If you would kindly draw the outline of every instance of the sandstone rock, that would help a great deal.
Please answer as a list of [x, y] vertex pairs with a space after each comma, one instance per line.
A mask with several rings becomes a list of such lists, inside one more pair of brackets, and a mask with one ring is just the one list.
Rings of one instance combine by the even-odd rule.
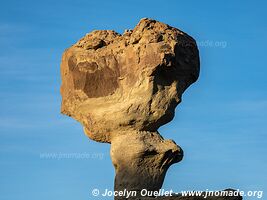
[[72, 117], [81, 123], [87, 136], [93, 140], [100, 142], [111, 143], [111, 158], [116, 171], [115, 190], [140, 190], [144, 188], [155, 191], [161, 188], [166, 171], [171, 164], [178, 162], [183, 158], [183, 151], [171, 140], [164, 140], [157, 131], [160, 126], [173, 120], [175, 108], [181, 100], [182, 93], [199, 77], [199, 55], [195, 40], [184, 32], [170, 26], [157, 21], [145, 18], [141, 20], [133, 30], [127, 30], [123, 35], [109, 30], [91, 32], [64, 52], [61, 65], [62, 84], [61, 89], [62, 101], [61, 112]]
[[183, 155], [182, 149], [175, 144], [172, 140], [164, 140], [158, 132], [132, 132], [130, 131], [112, 140], [111, 147], [111, 158], [116, 170], [115, 185], [115, 191], [121, 191], [125, 189], [129, 191], [137, 191], [139, 195], [140, 190], [144, 189], [144, 188], [150, 191], [156, 191], [160, 189], [164, 180], [165, 175], [168, 168], [171, 164], [178, 162], [182, 159]]
[[199, 70], [199, 61], [198, 52], [195, 41], [191, 37], [179, 30], [154, 20], [146, 19], [142, 19], [133, 31], [128, 31], [123, 36], [113, 31], [94, 31], [90, 33], [64, 52], [61, 65], [62, 84], [61, 88], [62, 100], [62, 105], [61, 112], [74, 118], [83, 124], [88, 135], [91, 139], [101, 142], [111, 142], [112, 138], [127, 130], [150, 131], [156, 131], [162, 125], [172, 120], [175, 107], [181, 100], [181, 96], [184, 90], [198, 78]]

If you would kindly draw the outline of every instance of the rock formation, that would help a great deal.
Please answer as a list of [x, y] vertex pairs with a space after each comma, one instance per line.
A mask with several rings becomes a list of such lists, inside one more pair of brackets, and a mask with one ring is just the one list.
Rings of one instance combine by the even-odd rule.
[[173, 120], [175, 108], [181, 101], [182, 94], [191, 84], [197, 80], [199, 73], [199, 55], [195, 40], [185, 33], [177, 29], [157, 21], [145, 18], [141, 20], [133, 30], [128, 30], [122, 35], [111, 30], [95, 31], [91, 32], [65, 51], [62, 58], [61, 69], [62, 84], [61, 89], [62, 101], [61, 112], [75, 119], [81, 123], [87, 136], [91, 139], [98, 142], [111, 143], [110, 155], [116, 172], [115, 183], [115, 190], [121, 190], [125, 189], [139, 191], [144, 188], [153, 191], [160, 190], [167, 170], [169, 166], [180, 161], [183, 157], [183, 150], [172, 140], [164, 140], [157, 130], [161, 126]]

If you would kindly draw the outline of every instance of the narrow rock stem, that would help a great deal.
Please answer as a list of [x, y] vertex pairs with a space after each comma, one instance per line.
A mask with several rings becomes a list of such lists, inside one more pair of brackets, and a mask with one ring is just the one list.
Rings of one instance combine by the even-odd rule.
[[[182, 160], [183, 152], [181, 148], [172, 140], [164, 140], [158, 132], [133, 132], [135, 131], [124, 134], [117, 134], [120, 135], [112, 139], [110, 153], [113, 165], [114, 165], [116, 173], [114, 191], [137, 191], [137, 196], [140, 195], [140, 191], [144, 189], [148, 191], [158, 191], [162, 186], [166, 172], [169, 166]], [[124, 199], [121, 196], [114, 199]]]

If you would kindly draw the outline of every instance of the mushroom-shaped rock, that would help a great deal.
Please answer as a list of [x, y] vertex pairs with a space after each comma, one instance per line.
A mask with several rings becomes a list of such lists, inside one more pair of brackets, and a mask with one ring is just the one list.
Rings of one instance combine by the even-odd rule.
[[133, 30], [126, 31], [123, 35], [107, 30], [91, 32], [65, 51], [62, 58], [61, 69], [62, 84], [61, 89], [62, 101], [61, 112], [72, 117], [81, 123], [87, 136], [93, 140], [106, 143], [111, 143], [111, 158], [116, 171], [115, 190], [137, 190], [146, 189], [155, 191], [161, 188], [166, 171], [171, 164], [178, 162], [183, 158], [182, 149], [171, 140], [164, 140], [157, 131], [159, 127], [173, 120], [175, 108], [181, 100], [182, 93], [199, 77], [199, 55], [195, 40], [184, 32], [160, 22], [146, 18], [141, 20]]

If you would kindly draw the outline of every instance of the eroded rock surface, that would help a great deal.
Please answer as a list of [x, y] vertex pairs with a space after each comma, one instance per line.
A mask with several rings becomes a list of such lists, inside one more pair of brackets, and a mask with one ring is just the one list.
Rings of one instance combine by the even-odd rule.
[[129, 191], [135, 191], [139, 194], [141, 190], [145, 188], [150, 191], [158, 191], [161, 187], [167, 170], [171, 164], [179, 162], [183, 158], [183, 153], [182, 149], [178, 146], [171, 140], [164, 140], [158, 132], [147, 132], [143, 131], [141, 132], [130, 132], [123, 134], [119, 137], [112, 140], [111, 147], [111, 158], [116, 170], [115, 185], [115, 191], [121, 191], [125, 189]]
[[173, 120], [175, 108], [181, 100], [182, 93], [199, 77], [199, 55], [195, 40], [182, 31], [160, 22], [146, 18], [141, 20], [133, 30], [128, 30], [122, 35], [113, 31], [106, 30], [100, 31], [94, 31], [88, 34], [64, 52], [61, 65], [62, 87], [61, 85], [62, 103], [61, 112], [72, 117], [81, 123], [87, 136], [93, 140], [100, 142], [111, 143], [111, 158], [116, 171], [115, 190], [140, 190], [144, 188], [151, 190], [158, 190], [162, 185], [166, 171], [171, 164], [178, 162], [182, 159], [183, 153], [180, 147], [172, 140], [164, 140], [157, 131], [160, 126]]
[[156, 131], [162, 125], [172, 120], [175, 107], [181, 100], [181, 95], [186, 88], [197, 79], [199, 72], [199, 61], [198, 52], [195, 41], [191, 37], [179, 30], [154, 20], [142, 19], [133, 31], [127, 31], [122, 35], [112, 31], [94, 31], [90, 33], [64, 52], [61, 65], [62, 81], [61, 93], [62, 95], [62, 113], [71, 116], [83, 124], [89, 137], [94, 140], [101, 142], [111, 142], [112, 138], [126, 130], [151, 131]]

